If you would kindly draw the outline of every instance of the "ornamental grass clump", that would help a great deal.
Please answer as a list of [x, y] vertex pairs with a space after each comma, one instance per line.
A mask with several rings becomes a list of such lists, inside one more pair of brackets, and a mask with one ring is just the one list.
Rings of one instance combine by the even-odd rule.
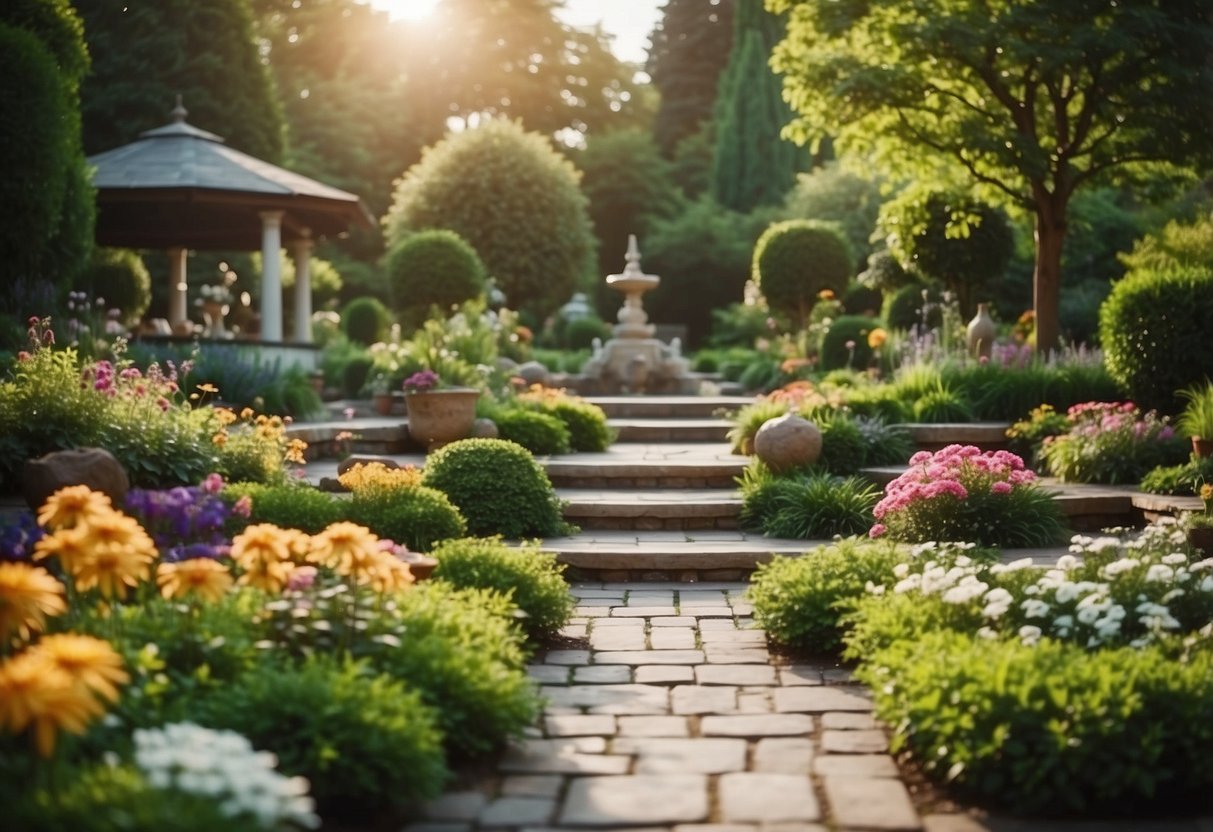
[[1061, 540], [1064, 528], [1062, 515], [1049, 494], [1036, 485], [1036, 474], [1025, 467], [1022, 458], [1006, 451], [984, 452], [974, 446], [951, 445], [937, 452], [919, 452], [910, 458], [910, 468], [886, 487], [885, 497], [874, 507], [875, 523], [869, 533], [873, 538], [887, 536], [893, 540], [912, 543], [932, 541], [967, 541], [989, 546], [1044, 546]]
[[1066, 482], [1091, 482], [1108, 484], [1135, 483], [1156, 466], [1181, 464], [1188, 456], [1189, 444], [1178, 436], [1167, 420], [1152, 411], [1144, 413], [1133, 403], [1088, 402], [1071, 407], [1067, 412], [1068, 430], [1065, 434], [1045, 439], [1040, 454], [1052, 475]]

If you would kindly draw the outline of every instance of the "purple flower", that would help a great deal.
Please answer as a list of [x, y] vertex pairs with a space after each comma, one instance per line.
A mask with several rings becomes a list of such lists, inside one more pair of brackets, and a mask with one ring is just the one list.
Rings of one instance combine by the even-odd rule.
[[28, 561], [33, 553], [34, 545], [43, 537], [44, 532], [37, 524], [32, 512], [23, 509], [17, 516], [16, 522], [0, 526], [0, 561]]
[[432, 370], [427, 369], [416, 372], [404, 380], [403, 387], [406, 392], [424, 392], [434, 388], [439, 384], [440, 380], [439, 376]]

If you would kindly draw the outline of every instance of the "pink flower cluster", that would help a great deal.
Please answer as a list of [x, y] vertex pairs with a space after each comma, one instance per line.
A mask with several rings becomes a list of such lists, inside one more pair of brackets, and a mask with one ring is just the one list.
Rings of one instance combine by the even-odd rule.
[[1174, 437], [1174, 429], [1169, 425], [1161, 424], [1153, 411], [1143, 417], [1137, 405], [1132, 402], [1115, 403], [1107, 402], [1088, 402], [1072, 406], [1066, 413], [1071, 426], [1070, 435], [1091, 438], [1114, 432], [1123, 432], [1130, 435], [1136, 440], [1152, 439], [1165, 440]]
[[[1009, 495], [1017, 486], [1034, 482], [1037, 476], [1026, 467], [1020, 457], [1007, 451], [984, 452], [972, 445], [950, 445], [935, 453], [921, 451], [910, 458], [910, 469], [887, 485], [885, 496], [875, 507], [874, 516], [879, 521], [886, 521], [899, 514], [924, 510], [945, 510], [948, 502], [967, 500], [975, 490], [997, 495]], [[869, 533], [871, 537], [879, 537], [887, 531], [886, 523], [878, 522]]]

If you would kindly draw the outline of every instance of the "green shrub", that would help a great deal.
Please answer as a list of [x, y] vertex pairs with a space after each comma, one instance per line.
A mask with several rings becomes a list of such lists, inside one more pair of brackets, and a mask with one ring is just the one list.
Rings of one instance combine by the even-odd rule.
[[359, 355], [351, 358], [342, 368], [340, 380], [340, 387], [342, 395], [347, 398], [353, 398], [359, 396], [367, 384], [371, 369], [374, 365], [373, 359], [368, 355]]
[[474, 248], [513, 308], [525, 310], [540, 321], [571, 295], [579, 281], [593, 268], [595, 246], [586, 197], [578, 188], [579, 174], [566, 158], [554, 150], [549, 136], [525, 131], [519, 122], [488, 118], [479, 127], [452, 134], [428, 149], [424, 157], [400, 178], [386, 222], [388, 242], [393, 245], [410, 233], [431, 228], [446, 228], [458, 234]]
[[548, 409], [550, 413], [562, 421], [568, 430], [572, 450], [580, 452], [601, 452], [606, 450], [615, 439], [616, 433], [609, 425], [605, 412], [597, 405], [580, 399], [562, 398], [550, 405]]
[[904, 465], [917, 448], [905, 427], [895, 424], [890, 424], [878, 416], [874, 417], [859, 416], [854, 419], [864, 445], [863, 466], [879, 466]]
[[[924, 322], [924, 303], [928, 304], [925, 319], [926, 329], [938, 328], [942, 322], [942, 292], [937, 285], [915, 282], [903, 286], [895, 291], [885, 295], [881, 316], [890, 329], [909, 330], [915, 327], [922, 329]], [[927, 292], [925, 302], [923, 292]]]
[[120, 310], [119, 321], [126, 326], [133, 326], [145, 313], [151, 302], [151, 285], [149, 273], [139, 253], [128, 249], [95, 248], [89, 265], [82, 276], [77, 282], [91, 297], [104, 300], [104, 310]]
[[880, 327], [880, 321], [874, 318], [859, 316], [843, 316], [833, 321], [823, 336], [820, 351], [820, 369], [831, 370], [842, 368], [864, 370], [871, 362], [873, 353], [868, 341], [869, 333]]
[[562, 575], [565, 567], [557, 563], [554, 555], [532, 546], [513, 548], [494, 538], [484, 539], [465, 538], [446, 542], [431, 553], [439, 561], [433, 576], [460, 589], [473, 588], [494, 590], [509, 595], [524, 615], [521, 622], [530, 637], [541, 638], [553, 636], [566, 624], [574, 606], [568, 585]]
[[515, 443], [499, 439], [469, 439], [452, 443], [431, 454], [425, 468], [423, 484], [445, 492], [467, 520], [468, 532], [479, 537], [500, 534], [508, 538], [547, 537], [563, 534], [569, 529], [561, 517], [561, 505], [544, 470], [525, 449]]
[[855, 259], [849, 244], [834, 225], [808, 220], [791, 220], [771, 225], [758, 240], [753, 253], [752, 274], [772, 308], [789, 315], [800, 325], [805, 321], [820, 292], [827, 289], [841, 295], [854, 271]]
[[350, 341], [367, 346], [384, 340], [390, 318], [387, 308], [381, 301], [373, 297], [358, 297], [348, 303], [342, 311], [341, 318], [343, 332]]
[[781, 376], [780, 362], [771, 356], [759, 356], [745, 367], [740, 373], [736, 379], [745, 391], [765, 391], [771, 389], [777, 385]]
[[1208, 334], [1209, 321], [1213, 320], [1213, 269], [1206, 267], [1176, 267], [1168, 269], [1135, 271], [1116, 284], [1100, 310], [1100, 338], [1108, 371], [1138, 405], [1174, 413], [1182, 407], [1176, 392], [1209, 381], [1213, 360], [1213, 343]]
[[1094, 482], [1112, 484], [1136, 482], [1155, 467], [1180, 463], [1189, 453], [1190, 444], [1174, 434], [1172, 428], [1153, 412], [1143, 414], [1134, 404], [1091, 402], [1071, 408], [1067, 413], [1068, 431], [1043, 443], [1040, 454], [1051, 474], [1068, 482]]
[[915, 278], [906, 271], [894, 255], [885, 248], [880, 248], [867, 257], [868, 268], [857, 276], [856, 280], [861, 285], [882, 293], [882, 295], [889, 295], [908, 284], [916, 282]]
[[754, 460], [744, 473], [741, 482], [743, 505], [739, 520], [744, 527], [760, 529], [766, 536], [795, 539], [822, 539], [834, 536], [864, 533], [871, 525], [873, 508], [880, 496], [879, 491], [868, 481], [858, 477], [839, 477], [811, 468], [774, 476], [760, 460]]
[[346, 518], [365, 526], [377, 536], [405, 545], [412, 551], [427, 552], [438, 542], [459, 537], [466, 533], [467, 525], [459, 510], [443, 491], [423, 486], [403, 488], [359, 491], [354, 494], [346, 510]]
[[1174, 466], [1158, 466], [1143, 476], [1140, 483], [1140, 489], [1147, 493], [1177, 496], [1190, 496], [1198, 492], [1200, 485], [1213, 482], [1213, 457], [1193, 457], [1185, 464]]
[[377, 675], [365, 664], [314, 656], [293, 667], [266, 662], [247, 673], [204, 706], [204, 725], [230, 729], [247, 736], [256, 748], [274, 752], [284, 773], [308, 777], [321, 814], [375, 810], [437, 796], [448, 777], [434, 711], [422, 703], [419, 693], [387, 675]]
[[842, 299], [844, 310], [848, 315], [871, 317], [879, 316], [883, 303], [883, 295], [879, 290], [873, 289], [853, 281], [848, 287]]
[[564, 422], [556, 416], [518, 407], [503, 406], [494, 410], [492, 417], [497, 425], [499, 438], [517, 443], [535, 455], [567, 454], [571, 450], [570, 433]]
[[805, 416], [817, 425], [822, 435], [822, 444], [821, 455], [817, 464], [834, 475], [849, 475], [857, 473], [864, 465], [866, 460], [866, 447], [863, 435], [854, 419], [842, 412], [822, 407], [815, 414]]
[[950, 783], [961, 795], [1020, 813], [1141, 811], [1148, 806], [1173, 806], [1177, 800], [1202, 800], [1213, 777], [1213, 762], [1207, 753], [1213, 730], [1205, 716], [1213, 705], [1213, 657], [1206, 651], [1181, 664], [1157, 648], [1109, 650], [1089, 653], [1080, 647], [1044, 640], [1031, 648], [1014, 642], [980, 640], [959, 633], [932, 633], [918, 639], [903, 639], [868, 659], [856, 674], [873, 688], [877, 715], [895, 728], [892, 751], [910, 750], [929, 776]]
[[756, 619], [772, 639], [789, 647], [823, 653], [834, 652], [840, 647], [844, 626], [841, 620], [857, 600], [865, 596], [869, 584], [884, 584], [891, 577], [894, 566], [907, 558], [896, 547], [884, 542], [866, 542], [856, 537], [812, 550], [797, 558], [777, 557], [757, 568], [748, 591]]
[[753, 453], [753, 441], [759, 429], [769, 420], [784, 415], [789, 409], [789, 403], [773, 399], [760, 399], [750, 404], [744, 405], [730, 416], [732, 426], [726, 436], [731, 445], [731, 453], [749, 455]]
[[1213, 442], [1213, 381], [1193, 388], [1178, 391], [1179, 396], [1186, 401], [1186, 405], [1176, 421], [1176, 427], [1186, 436], [1197, 438], [1207, 438]]
[[476, 297], [484, 291], [486, 282], [486, 268], [474, 249], [455, 232], [444, 229], [429, 229], [404, 236], [387, 254], [387, 268], [394, 308], [398, 314], [408, 311], [424, 313], [432, 304], [447, 309]]
[[938, 423], [969, 422], [973, 420], [973, 410], [965, 395], [942, 384], [937, 388], [926, 392], [914, 401], [912, 408], [915, 420], [919, 422]]
[[457, 590], [439, 580], [418, 586], [397, 597], [396, 634], [402, 646], [382, 649], [374, 658], [375, 664], [417, 690], [425, 703], [434, 709], [450, 751], [462, 754], [484, 754], [501, 746], [507, 739], [519, 736], [539, 715], [540, 705], [534, 684], [525, 673], [520, 630], [512, 624], [513, 603], [504, 596], [485, 590]]
[[596, 316], [584, 316], [568, 321], [559, 337], [559, 345], [565, 348], [577, 350], [584, 349], [590, 349], [593, 341], [597, 338], [604, 343], [612, 337], [613, 332], [611, 326]]
[[316, 534], [345, 517], [346, 509], [345, 504], [331, 495], [304, 484], [266, 485], [247, 482], [228, 483], [220, 494], [226, 503], [233, 504], [242, 497], [248, 496], [251, 503], [250, 523], [268, 523], [284, 528], [297, 529], [309, 534]]

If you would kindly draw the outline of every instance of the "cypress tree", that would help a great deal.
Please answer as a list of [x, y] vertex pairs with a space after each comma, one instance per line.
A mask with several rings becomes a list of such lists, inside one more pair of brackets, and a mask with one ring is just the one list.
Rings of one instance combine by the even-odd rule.
[[781, 81], [770, 69], [768, 61], [773, 45], [782, 38], [783, 26], [781, 19], [764, 11], [761, 0], [737, 0], [734, 22], [734, 46], [721, 80], [715, 108], [716, 148], [713, 171], [713, 195], [724, 205], [734, 210], [746, 212], [760, 205], [778, 203], [795, 183], [795, 174], [810, 167], [808, 152], [780, 138], [781, 128], [792, 119], [791, 110], [781, 97]]

